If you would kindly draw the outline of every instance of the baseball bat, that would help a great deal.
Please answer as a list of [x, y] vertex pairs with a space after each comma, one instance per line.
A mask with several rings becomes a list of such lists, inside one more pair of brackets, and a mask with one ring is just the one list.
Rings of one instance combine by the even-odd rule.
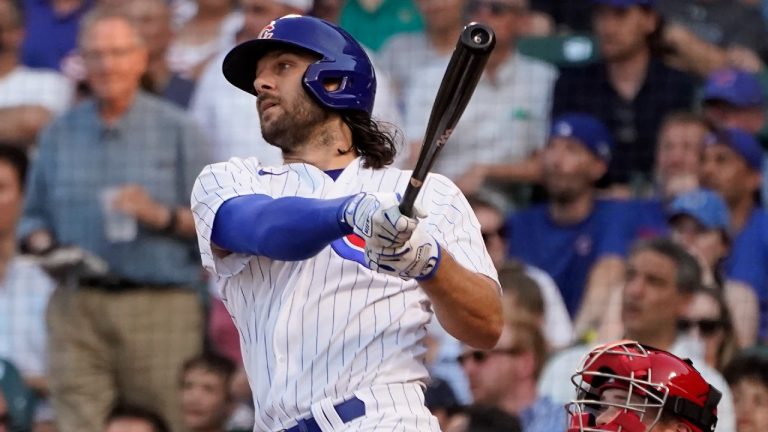
[[481, 76], [488, 58], [496, 43], [495, 34], [489, 26], [473, 22], [464, 27], [454, 50], [441, 83], [431, 111], [422, 146], [417, 163], [399, 206], [400, 212], [410, 218], [413, 213], [413, 205], [434, 162], [438, 153], [445, 144], [459, 120], [471, 97]]

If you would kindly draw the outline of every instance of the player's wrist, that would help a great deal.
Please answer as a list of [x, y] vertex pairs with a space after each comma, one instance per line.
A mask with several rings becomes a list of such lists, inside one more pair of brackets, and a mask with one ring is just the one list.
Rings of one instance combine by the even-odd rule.
[[428, 281], [434, 278], [442, 261], [442, 248], [438, 242], [433, 238], [434, 248], [435, 252], [433, 257], [429, 257], [421, 271], [421, 275], [415, 277], [414, 279], [420, 282]]
[[338, 208], [337, 219], [340, 228], [345, 235], [352, 234], [354, 231], [354, 214], [356, 207], [365, 195], [363, 192], [350, 196], [345, 200], [342, 203]]

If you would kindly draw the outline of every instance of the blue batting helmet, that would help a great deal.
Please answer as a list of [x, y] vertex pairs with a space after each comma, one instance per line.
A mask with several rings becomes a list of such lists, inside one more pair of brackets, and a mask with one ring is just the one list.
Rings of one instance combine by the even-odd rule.
[[[267, 53], [279, 48], [294, 47], [307, 50], [322, 57], [308, 67], [303, 78], [303, 86], [322, 105], [331, 109], [351, 109], [371, 113], [375, 97], [376, 83], [375, 73], [371, 61], [361, 46], [349, 33], [337, 26], [318, 18], [298, 15], [288, 15], [273, 21], [262, 30], [257, 38], [240, 44], [231, 50], [223, 61], [223, 74], [230, 83], [246, 92], [257, 95], [253, 86], [257, 61]], [[340, 85], [338, 89], [331, 91], [326, 90], [324, 83], [336, 80]]]

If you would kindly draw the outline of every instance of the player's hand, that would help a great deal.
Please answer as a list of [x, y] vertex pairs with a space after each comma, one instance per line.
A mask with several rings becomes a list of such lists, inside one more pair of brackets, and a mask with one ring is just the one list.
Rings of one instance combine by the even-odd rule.
[[405, 280], [413, 279], [424, 280], [431, 278], [435, 273], [440, 263], [441, 255], [441, 249], [435, 238], [430, 235], [423, 227], [418, 226], [403, 246], [396, 248], [379, 247], [366, 245], [366, 264], [371, 270], [399, 277]]
[[395, 193], [370, 193], [362, 192], [351, 198], [347, 203], [344, 210], [344, 221], [353, 229], [355, 234], [363, 238], [367, 244], [376, 247], [398, 248], [402, 246], [410, 237], [418, 223], [417, 219], [404, 216], [399, 212], [399, 196]]

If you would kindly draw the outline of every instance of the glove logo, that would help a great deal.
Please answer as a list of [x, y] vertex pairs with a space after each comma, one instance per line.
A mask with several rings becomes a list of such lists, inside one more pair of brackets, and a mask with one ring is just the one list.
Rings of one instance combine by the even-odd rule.
[[355, 234], [351, 234], [336, 240], [331, 243], [331, 247], [335, 253], [344, 259], [354, 261], [367, 268], [365, 257], [365, 240], [361, 237]]

